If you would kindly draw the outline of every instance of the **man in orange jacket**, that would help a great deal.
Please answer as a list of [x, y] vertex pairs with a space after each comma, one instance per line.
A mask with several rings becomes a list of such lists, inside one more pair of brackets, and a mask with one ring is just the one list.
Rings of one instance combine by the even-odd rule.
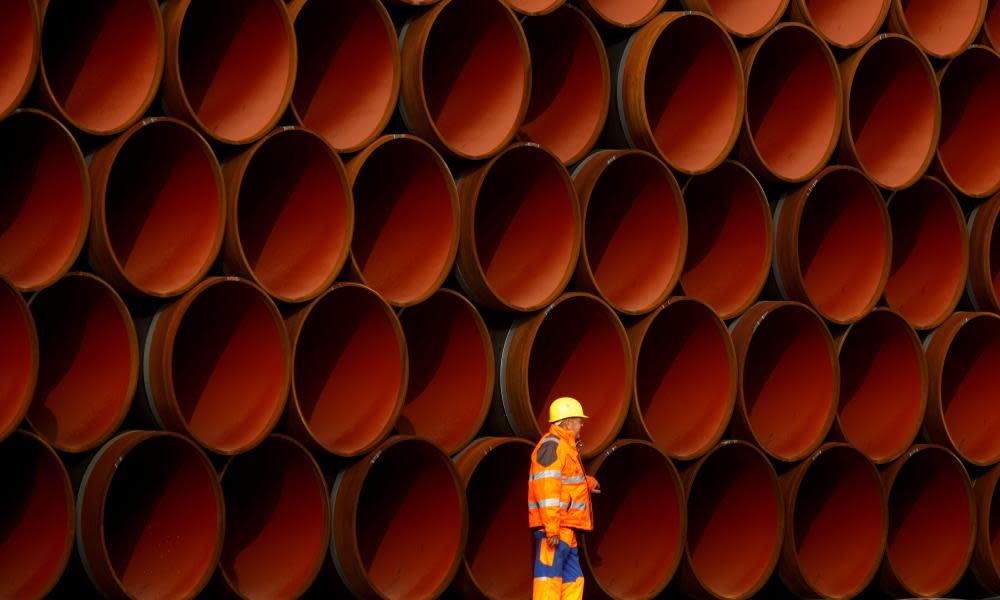
[[532, 454], [528, 496], [529, 526], [534, 529], [536, 556], [534, 567], [533, 600], [582, 599], [584, 580], [580, 567], [577, 547], [576, 530], [588, 531], [593, 529], [593, 513], [591, 503], [591, 493], [601, 493], [597, 480], [585, 474], [578, 450], [579, 434], [586, 416], [579, 402], [573, 398], [561, 397], [553, 401], [549, 410], [550, 430], [539, 442]]

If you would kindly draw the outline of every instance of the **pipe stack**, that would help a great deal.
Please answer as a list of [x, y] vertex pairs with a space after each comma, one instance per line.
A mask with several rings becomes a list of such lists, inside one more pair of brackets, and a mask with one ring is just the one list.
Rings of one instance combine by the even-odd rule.
[[580, 537], [589, 598], [985, 597], [1000, 593], [1000, 403], [1000, 136], [1000, 13], [994, 0], [287, 0], [0, 0], [0, 597], [259, 598], [344, 597], [382, 599], [530, 597], [533, 547], [525, 518], [528, 462], [553, 398], [574, 395], [591, 417], [582, 432], [583, 458], [605, 492], [594, 498], [595, 530]]

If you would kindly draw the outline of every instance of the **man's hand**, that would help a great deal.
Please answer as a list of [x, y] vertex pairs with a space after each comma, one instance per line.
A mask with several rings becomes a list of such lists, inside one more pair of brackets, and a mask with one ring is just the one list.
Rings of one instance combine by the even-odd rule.
[[558, 545], [559, 541], [559, 537], [558, 535], [555, 535], [547, 537], [547, 542], [551, 549], [552, 548], [556, 548]]
[[594, 483], [594, 487], [591, 491], [592, 494], [601, 494], [601, 488], [599, 483], [595, 478]]

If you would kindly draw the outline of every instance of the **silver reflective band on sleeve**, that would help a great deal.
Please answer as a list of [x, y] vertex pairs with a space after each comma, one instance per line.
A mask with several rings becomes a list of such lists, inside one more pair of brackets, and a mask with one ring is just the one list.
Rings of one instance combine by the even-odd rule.
[[572, 510], [584, 510], [588, 507], [586, 503], [579, 502], [575, 502], [571, 504], [570, 503], [569, 509]]
[[529, 481], [534, 481], [539, 479], [548, 478], [561, 478], [562, 474], [560, 470], [548, 470], [544, 471], [530, 475]]
[[582, 483], [586, 482], [586, 476], [574, 476], [570, 477], [563, 477], [561, 481], [565, 484], [573, 484]]
[[562, 506], [558, 499], [546, 499], [539, 502], [528, 502], [528, 508], [533, 509], [549, 507], [558, 506]]

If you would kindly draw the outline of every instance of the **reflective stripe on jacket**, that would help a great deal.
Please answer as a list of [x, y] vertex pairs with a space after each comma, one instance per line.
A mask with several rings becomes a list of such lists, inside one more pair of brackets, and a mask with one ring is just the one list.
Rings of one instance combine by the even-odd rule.
[[541, 439], [533, 451], [529, 476], [528, 497], [529, 527], [544, 527], [546, 536], [557, 535], [561, 527], [591, 531], [593, 524], [590, 491], [594, 486], [594, 479], [586, 475], [575, 442], [575, 434], [553, 424], [548, 434]]

